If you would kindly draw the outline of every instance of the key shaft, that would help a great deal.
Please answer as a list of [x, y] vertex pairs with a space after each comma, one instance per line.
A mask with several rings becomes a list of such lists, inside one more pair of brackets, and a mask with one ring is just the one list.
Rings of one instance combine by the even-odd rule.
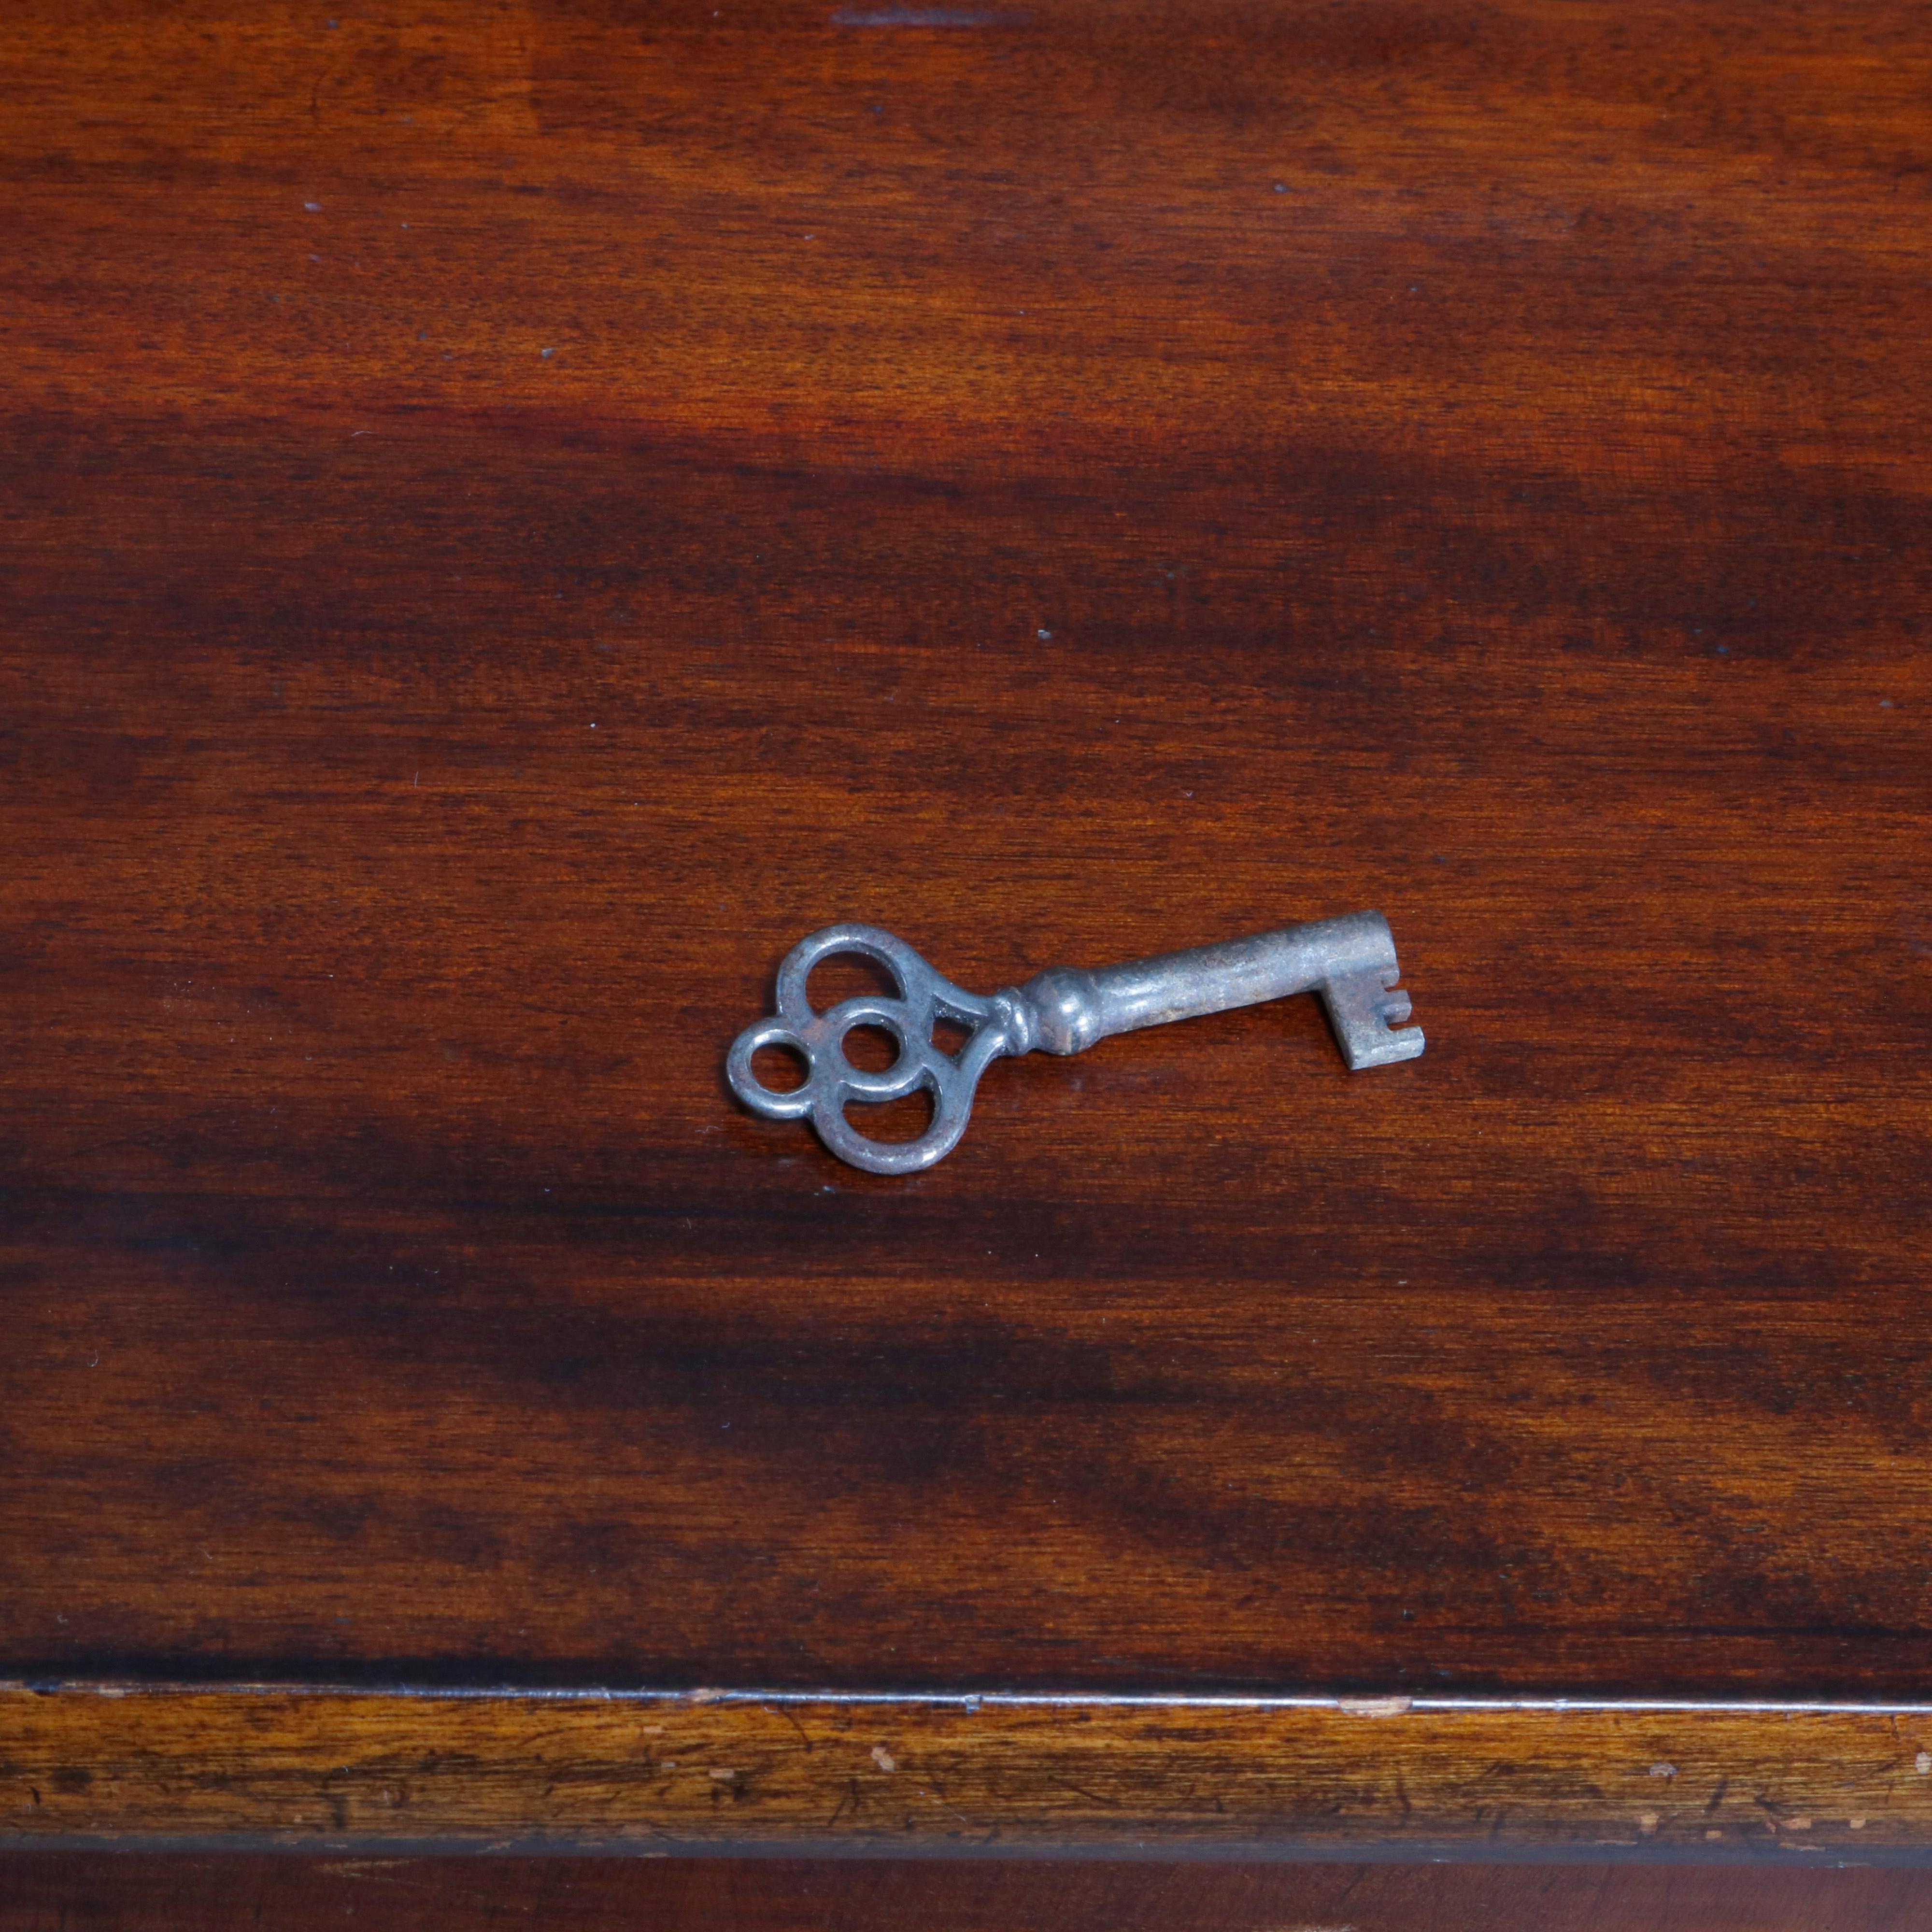
[[1313, 991], [1322, 993], [1352, 1069], [1382, 1064], [1419, 1054], [1424, 1042], [1419, 1030], [1390, 1034], [1388, 1022], [1408, 1017], [1407, 996], [1388, 991], [1399, 972], [1392, 934], [1381, 914], [1364, 912], [1096, 970], [1058, 968], [1040, 974], [1016, 991], [1034, 1030], [1028, 1046], [1059, 1054], [1076, 1054], [1114, 1034]]

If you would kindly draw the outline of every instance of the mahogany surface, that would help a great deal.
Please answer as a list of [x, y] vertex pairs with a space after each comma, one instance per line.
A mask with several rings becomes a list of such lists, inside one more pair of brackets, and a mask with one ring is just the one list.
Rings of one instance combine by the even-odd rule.
[[914, 1924], [937, 1932], [1489, 1932], [1509, 1924], [1553, 1932], [1918, 1932], [1932, 1910], [1932, 1873], [1607, 1867], [1208, 1866], [771, 1860], [418, 1859], [26, 1854], [0, 1857], [0, 1932], [223, 1932], [257, 1923], [288, 1932], [395, 1928], [398, 1932], [476, 1932], [527, 1924], [575, 1932], [713, 1932], [718, 1926], [781, 1932], [871, 1932]]
[[[27, 4], [8, 16], [0, 632], [0, 1677], [886, 1690], [1326, 1690], [1909, 1700], [1932, 1674], [1928, 1048], [1930, 1047], [1932, 20], [1924, 6], [1052, 0], [922, 7], [572, 4]], [[1430, 1048], [1414, 1064], [1350, 1077], [1308, 999], [994, 1067], [959, 1150], [914, 1180], [874, 1180], [729, 1102], [721, 1063], [794, 940], [834, 918], [884, 923], [974, 988], [1368, 906], [1390, 917]]]

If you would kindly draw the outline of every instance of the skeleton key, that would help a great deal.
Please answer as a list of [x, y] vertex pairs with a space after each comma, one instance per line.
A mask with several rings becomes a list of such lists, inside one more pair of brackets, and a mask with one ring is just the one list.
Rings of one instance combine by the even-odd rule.
[[[906, 943], [880, 927], [850, 923], [827, 926], [800, 943], [778, 969], [776, 1016], [746, 1029], [731, 1046], [726, 1070], [733, 1090], [752, 1109], [775, 1119], [808, 1118], [828, 1150], [848, 1163], [875, 1173], [903, 1175], [932, 1166], [952, 1149], [964, 1132], [978, 1079], [994, 1058], [1038, 1050], [1074, 1054], [1115, 1034], [1313, 991], [1322, 995], [1349, 1068], [1357, 1070], [1412, 1058], [1424, 1050], [1420, 1028], [1390, 1029], [1412, 1012], [1407, 993], [1392, 990], [1400, 974], [1390, 930], [1381, 914], [1366, 911], [1095, 970], [1056, 967], [987, 998], [950, 982]], [[816, 964], [836, 954], [860, 954], [886, 968], [898, 997], [860, 996], [818, 1015], [808, 1004], [806, 980]], [[878, 1142], [858, 1132], [846, 1119], [847, 1103], [887, 1102], [925, 1089], [932, 1094], [933, 1118], [925, 1132], [909, 1143]], [[898, 1046], [895, 1064], [881, 1072], [859, 1069], [844, 1052], [845, 1036], [860, 1027], [885, 1029]], [[806, 1062], [808, 1078], [790, 1091], [767, 1088], [752, 1071], [753, 1055], [769, 1047], [787, 1048]], [[933, 1038], [940, 1019], [971, 1029], [956, 1053], [946, 1053]]]

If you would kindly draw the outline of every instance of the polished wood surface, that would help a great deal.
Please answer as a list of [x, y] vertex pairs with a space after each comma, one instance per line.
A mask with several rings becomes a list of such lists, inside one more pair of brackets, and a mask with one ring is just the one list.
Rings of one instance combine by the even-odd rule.
[[777, 1932], [886, 1932], [913, 1924], [937, 1932], [1494, 1932], [1499, 1925], [1535, 1926], [1540, 1932], [1918, 1932], [1932, 1912], [1932, 1874], [1895, 1870], [1627, 1867], [1136, 1864], [800, 1860], [430, 1859], [26, 1855], [0, 1858], [0, 1932], [230, 1932], [237, 1925], [268, 1925], [281, 1932], [395, 1927], [400, 1932], [490, 1932], [525, 1924], [584, 1932], [707, 1932], [756, 1926]]
[[[1928, 20], [1922, 7], [1089, 4], [912, 8], [509, 4], [467, 9], [34, 4], [14, 10], [1, 146], [4, 626], [0, 1676], [839, 1690], [1335, 1691], [1917, 1698], [1928, 1670]], [[960, 1150], [917, 1179], [877, 1181], [730, 1103], [721, 1061], [794, 940], [834, 917], [877, 920], [974, 988], [1370, 905], [1390, 916], [1430, 1048], [1415, 1064], [1351, 1077], [1305, 999], [993, 1068]]]

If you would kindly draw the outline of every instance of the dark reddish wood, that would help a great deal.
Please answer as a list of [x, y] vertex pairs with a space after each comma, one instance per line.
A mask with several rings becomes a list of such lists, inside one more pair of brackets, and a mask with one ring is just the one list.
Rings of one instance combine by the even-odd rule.
[[410, 1932], [466, 1932], [527, 1923], [580, 1932], [710, 1932], [718, 1926], [770, 1928], [770, 1932], [888, 1932], [912, 1924], [943, 1932], [1482, 1932], [1509, 1924], [1552, 1932], [1916, 1932], [1932, 1912], [1932, 1874], [1907, 1871], [1628, 1867], [1119, 1864], [794, 1861], [450, 1860], [124, 1856], [104, 1858], [48, 1854], [0, 1858], [0, 1927], [5, 1932], [218, 1932], [259, 1923], [286, 1932], [394, 1927]]
[[[472, 9], [54, 7], [10, 14], [4, 194], [0, 1060], [10, 1110], [0, 1178], [0, 1671], [590, 1684], [1921, 1694], [1928, 1680], [1929, 837], [1928, 47], [1922, 7], [1030, 4], [908, 26], [904, 10], [541, 4]], [[1306, 1000], [994, 1070], [960, 1153], [911, 1182], [873, 1181], [728, 1103], [719, 1066], [793, 940], [834, 916], [884, 922], [973, 986], [1368, 905], [1392, 919], [1430, 1050], [1414, 1065], [1350, 1078]]]

